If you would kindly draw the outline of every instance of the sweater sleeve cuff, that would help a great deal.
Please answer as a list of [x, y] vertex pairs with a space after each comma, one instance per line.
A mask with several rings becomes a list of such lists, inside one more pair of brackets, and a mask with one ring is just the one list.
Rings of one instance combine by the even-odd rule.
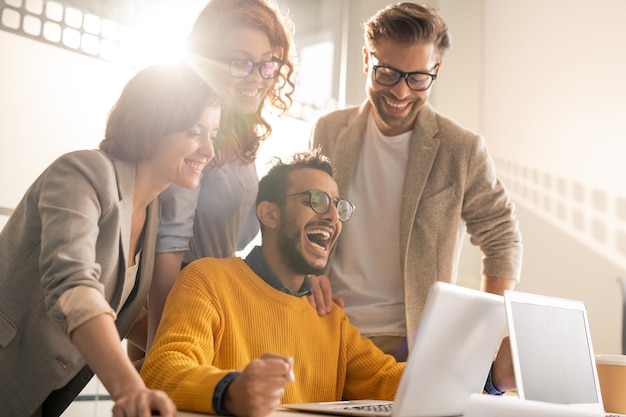
[[225, 392], [227, 388], [234, 378], [242, 372], [230, 372], [218, 383], [215, 389], [213, 397], [213, 403], [212, 405], [214, 410], [217, 415], [231, 416], [233, 415], [230, 411], [226, 410], [223, 406], [223, 399]]
[[492, 364], [488, 374], [484, 387], [485, 392], [491, 395], [502, 395], [506, 392], [505, 391], [501, 391], [496, 388], [493, 383], [492, 377], [493, 367], [493, 362]]

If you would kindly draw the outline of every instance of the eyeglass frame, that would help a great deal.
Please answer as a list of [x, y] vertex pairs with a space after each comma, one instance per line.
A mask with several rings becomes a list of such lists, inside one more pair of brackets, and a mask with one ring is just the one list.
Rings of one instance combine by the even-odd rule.
[[[282, 60], [276, 57], [272, 57], [272, 58], [268, 60], [254, 61], [246, 59], [235, 59], [228, 61], [229, 69], [229, 75], [234, 78], [242, 79], [248, 77], [256, 68], [259, 72], [261, 78], [266, 79], [273, 79], [279, 76], [284, 63]], [[248, 64], [252, 64], [252, 68], [244, 75], [240, 76], [233, 75], [232, 70], [233, 72], [232, 65], [237, 62], [247, 62]], [[271, 77], [265, 77], [261, 70], [262, 65], [270, 62], [279, 64], [277, 71], [275, 75]]]
[[[326, 213], [330, 210], [331, 203], [334, 203], [335, 209], [336, 207], [339, 220], [343, 223], [349, 221], [353, 214], [356, 207], [351, 201], [344, 199], [337, 198], [333, 198], [327, 193], [323, 191], [319, 190], [306, 190], [299, 192], [285, 195], [281, 198], [285, 198], [300, 195], [309, 194], [309, 207], [316, 213], [322, 215]], [[320, 193], [326, 196], [328, 202], [328, 206], [326, 210], [320, 213], [313, 205], [313, 197], [314, 193]], [[342, 202], [347, 203], [351, 209], [349, 217], [346, 219], [342, 219], [338, 207]]]
[[[372, 62], [373, 77], [376, 82], [381, 85], [387, 87], [391, 87], [397, 85], [401, 79], [404, 79], [409, 89], [413, 91], [419, 92], [428, 90], [432, 85], [437, 78], [438, 74], [421, 71], [404, 72], [393, 67], [386, 65], [374, 65]], [[376, 74], [378, 69], [382, 68], [394, 71], [398, 73], [398, 79], [392, 84], [384, 84], [378, 81]], [[412, 87], [409, 83], [409, 78], [414, 75], [426, 75], [431, 77], [431, 80], [427, 87], [422, 89], [416, 89]], [[439, 68], [441, 62], [437, 62], [432, 70], [434, 71]], [[373, 51], [369, 51], [370, 56], [379, 59], [375, 56]]]

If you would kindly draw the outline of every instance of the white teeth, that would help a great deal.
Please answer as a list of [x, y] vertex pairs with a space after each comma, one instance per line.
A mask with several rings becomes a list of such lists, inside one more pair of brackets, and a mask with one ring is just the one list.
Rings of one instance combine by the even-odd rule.
[[393, 103], [388, 100], [386, 100], [387, 105], [392, 108], [400, 110], [406, 108], [408, 105], [408, 103], [401, 104], [397, 104]]
[[309, 235], [314, 234], [318, 234], [322, 235], [322, 240], [326, 240], [330, 239], [330, 233], [327, 231], [319, 229], [315, 229], [308, 232], [306, 233]]
[[255, 97], [259, 95], [260, 89], [253, 89], [249, 90], [239, 90], [239, 92], [242, 96], [247, 97]]
[[186, 164], [193, 169], [198, 171], [202, 171], [204, 169], [205, 165], [206, 164], [195, 163], [188, 161], [186, 161]]

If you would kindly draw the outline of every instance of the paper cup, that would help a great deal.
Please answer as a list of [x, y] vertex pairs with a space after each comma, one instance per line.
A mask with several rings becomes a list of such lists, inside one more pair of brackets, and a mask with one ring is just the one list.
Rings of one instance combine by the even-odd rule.
[[626, 355], [602, 354], [596, 355], [596, 362], [600, 387], [604, 406], [606, 412], [621, 414], [626, 414]]

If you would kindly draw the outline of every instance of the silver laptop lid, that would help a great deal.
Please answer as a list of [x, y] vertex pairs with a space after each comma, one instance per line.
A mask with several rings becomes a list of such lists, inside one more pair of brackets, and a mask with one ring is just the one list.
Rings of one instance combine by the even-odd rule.
[[507, 290], [505, 294], [505, 304], [510, 336], [514, 368], [519, 398], [524, 399], [600, 409], [603, 408], [586, 308], [583, 302]]
[[503, 297], [456, 285], [437, 282], [430, 289], [426, 304], [418, 325], [414, 342], [396, 395], [393, 414], [395, 417], [448, 416], [461, 415], [471, 395], [482, 391], [493, 360], [498, 349], [502, 338], [506, 320]]
[[[437, 417], [462, 415], [471, 394], [482, 392], [490, 367], [501, 341], [506, 320], [503, 297], [451, 284], [436, 282], [430, 290], [417, 330], [414, 342], [394, 400], [392, 417]], [[293, 404], [284, 404], [286, 408], [304, 411], [340, 415], [363, 416], [382, 415], [377, 411], [350, 410], [340, 409], [346, 406], [363, 405], [364, 401]]]

